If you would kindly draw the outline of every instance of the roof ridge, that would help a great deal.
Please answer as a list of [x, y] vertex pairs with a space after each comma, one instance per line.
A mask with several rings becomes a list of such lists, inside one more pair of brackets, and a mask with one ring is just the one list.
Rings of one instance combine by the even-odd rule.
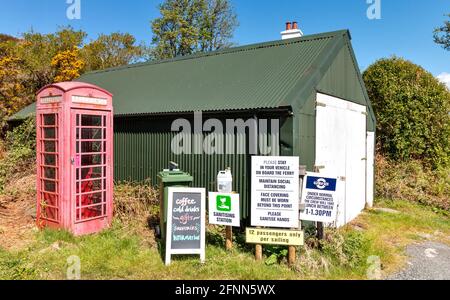
[[79, 79], [89, 75], [98, 74], [128, 69], [161, 64], [200, 58], [221, 55], [236, 53], [246, 51], [250, 51], [263, 48], [274, 47], [280, 47], [278, 46], [293, 44], [327, 38], [332, 38], [339, 34], [349, 34], [349, 30], [339, 30], [328, 32], [308, 35], [296, 38], [285, 40], [277, 40], [240, 46], [218, 50], [210, 52], [199, 53], [168, 59], [144, 62], [127, 65], [89, 72], [79, 77]]

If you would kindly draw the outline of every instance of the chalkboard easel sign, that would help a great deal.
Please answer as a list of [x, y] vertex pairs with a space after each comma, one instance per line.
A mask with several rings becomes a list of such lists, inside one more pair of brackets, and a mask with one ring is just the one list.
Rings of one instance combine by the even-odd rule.
[[168, 189], [166, 249], [165, 265], [170, 265], [172, 255], [193, 254], [198, 254], [202, 263], [205, 261], [205, 224], [206, 190], [203, 188], [185, 188], [176, 187]]

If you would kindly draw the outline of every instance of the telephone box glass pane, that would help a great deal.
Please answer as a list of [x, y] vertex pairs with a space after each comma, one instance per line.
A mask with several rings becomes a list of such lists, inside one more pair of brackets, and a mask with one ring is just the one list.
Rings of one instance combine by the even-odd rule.
[[82, 142], [81, 145], [82, 153], [97, 153], [102, 152], [102, 142]]
[[44, 128], [44, 138], [47, 139], [55, 139], [56, 137], [56, 129], [54, 128]]
[[44, 164], [48, 166], [56, 166], [56, 155], [54, 154], [45, 154], [43, 155], [44, 157]]
[[102, 216], [102, 205], [98, 205], [98, 206], [83, 208], [81, 210], [81, 219], [89, 219], [98, 217]]
[[99, 127], [102, 126], [102, 120], [101, 116], [91, 115], [82, 115], [82, 120], [81, 125], [91, 127], [91, 126], [95, 127]]
[[44, 203], [42, 203], [46, 206], [52, 206], [56, 207], [57, 205], [57, 196], [52, 194], [43, 193], [42, 195], [42, 199]]
[[100, 167], [96, 167], [92, 168], [85, 168], [81, 169], [81, 180], [89, 179], [94, 178], [98, 178], [102, 177], [102, 168]]
[[102, 139], [102, 133], [101, 129], [93, 128], [82, 128], [81, 138], [84, 139], [88, 139], [95, 140]]
[[80, 196], [82, 197], [82, 206], [87, 206], [95, 204], [99, 204], [103, 202], [102, 197], [102, 193], [100, 192], [101, 193], [89, 194]]
[[44, 141], [44, 152], [55, 153], [56, 151], [56, 142], [54, 141]]
[[54, 114], [48, 114], [43, 116], [43, 122], [45, 126], [55, 126], [56, 124], [56, 115]]
[[43, 207], [43, 214], [45, 218], [49, 220], [53, 220], [57, 221], [58, 220], [57, 213], [57, 209], [56, 209], [52, 207]]
[[91, 191], [97, 191], [102, 190], [102, 181], [100, 180], [93, 180], [95, 181], [91, 181], [92, 187], [91, 186]]
[[[80, 185], [77, 185], [77, 193], [88, 193], [100, 190], [102, 190], [101, 181], [102, 180], [92, 180], [94, 181], [89, 181], [81, 182]], [[80, 190], [80, 186], [81, 184], [81, 188]]]
[[96, 165], [100, 165], [102, 162], [102, 155], [98, 155], [94, 154], [95, 155], [82, 155], [81, 164], [83, 166]]
[[49, 192], [55, 193], [56, 191], [56, 183], [52, 181], [44, 181], [44, 191]]
[[56, 177], [56, 169], [54, 168], [44, 167], [44, 178], [49, 179], [54, 179], [55, 181]]

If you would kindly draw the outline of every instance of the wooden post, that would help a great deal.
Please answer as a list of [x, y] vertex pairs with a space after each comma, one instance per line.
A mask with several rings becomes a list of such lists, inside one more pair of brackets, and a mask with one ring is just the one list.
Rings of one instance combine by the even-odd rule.
[[[324, 236], [324, 230], [323, 223], [321, 222], [317, 222], [317, 237], [319, 240], [323, 240]], [[320, 167], [318, 166], [314, 166], [314, 172], [319, 173], [320, 173]]]
[[289, 267], [291, 267], [295, 265], [296, 261], [296, 247], [294, 246], [289, 246], [288, 251], [288, 263]]
[[[301, 166], [303, 165], [299, 166], [299, 207], [301, 203], [302, 192], [303, 184], [303, 180], [306, 175], [306, 166]], [[288, 264], [291, 268], [296, 262], [296, 247], [294, 246], [289, 246], [288, 251]], [[300, 230], [301, 228], [301, 221], [299, 221], [300, 223]]]
[[262, 245], [257, 244], [255, 247], [255, 257], [256, 261], [261, 261], [262, 259], [262, 252], [263, 250]]
[[324, 238], [324, 230], [323, 223], [321, 222], [317, 222], [317, 237], [319, 240], [323, 240]]
[[232, 226], [226, 226], [225, 231], [226, 229], [226, 250], [231, 251], [233, 247], [233, 243], [232, 238], [233, 237], [232, 230]]

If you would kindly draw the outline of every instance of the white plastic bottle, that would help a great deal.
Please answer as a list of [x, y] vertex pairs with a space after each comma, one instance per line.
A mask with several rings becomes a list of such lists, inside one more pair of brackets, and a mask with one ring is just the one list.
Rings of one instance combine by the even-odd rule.
[[233, 189], [232, 183], [233, 181], [231, 170], [232, 169], [228, 169], [224, 171], [220, 171], [217, 177], [217, 189], [219, 193], [232, 193]]

